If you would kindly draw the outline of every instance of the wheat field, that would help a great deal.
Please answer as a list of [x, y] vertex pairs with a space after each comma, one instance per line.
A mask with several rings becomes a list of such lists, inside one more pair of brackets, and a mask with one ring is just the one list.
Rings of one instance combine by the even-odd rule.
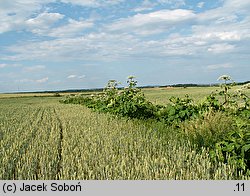
[[10, 98], [0, 99], [0, 179], [44, 180], [65, 179], [75, 180], [96, 179], [94, 180], [113, 179], [130, 180], [159, 179], [171, 180], [204, 179], [247, 179], [248, 177], [237, 173], [236, 169], [233, 165], [214, 162], [210, 160], [208, 151], [204, 149], [197, 151], [191, 146], [189, 142], [174, 129], [159, 122], [151, 121], [131, 120], [124, 118], [120, 118], [107, 114], [102, 114], [94, 112], [84, 106], [60, 104], [59, 102], [60, 98], [52, 97], [21, 97], [17, 98]]

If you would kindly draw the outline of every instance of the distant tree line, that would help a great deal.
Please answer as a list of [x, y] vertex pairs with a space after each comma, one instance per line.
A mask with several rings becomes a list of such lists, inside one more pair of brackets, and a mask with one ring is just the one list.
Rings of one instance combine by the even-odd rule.
[[[101, 92], [105, 89], [103, 88], [93, 88], [89, 89], [74, 89], [62, 90], [48, 91], [30, 92], [17, 92], [21, 94], [38, 93], [68, 93], [73, 92], [71, 93], [84, 92]], [[192, 83], [188, 84], [182, 84], [164, 85], [160, 85], [162, 86], [156, 85], [150, 85], [137, 87], [141, 89], [146, 88], [150, 88], [161, 87], [159, 88], [166, 87], [185, 87], [183, 88], [190, 87], [202, 87], [219, 86], [219, 84], [218, 83], [210, 84], [195, 84]], [[250, 83], [250, 81], [245, 81], [247, 82], [237, 82], [236, 85], [244, 85]], [[123, 89], [123, 87], [117, 87], [118, 91], [119, 90]]]

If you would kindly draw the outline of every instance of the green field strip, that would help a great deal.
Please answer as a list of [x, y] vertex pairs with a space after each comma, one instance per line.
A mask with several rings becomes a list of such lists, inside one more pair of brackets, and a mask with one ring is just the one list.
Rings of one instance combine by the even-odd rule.
[[59, 162], [58, 155], [58, 146], [60, 131], [58, 128], [58, 123], [52, 108], [46, 107], [44, 116], [40, 127], [38, 130], [36, 137], [34, 137], [25, 155], [23, 155], [21, 160], [19, 161], [17, 166], [19, 171], [18, 174], [18, 179], [56, 179], [58, 162]]
[[[3, 156], [2, 159], [3, 163], [2, 167], [4, 168], [4, 172], [2, 174], [4, 179], [15, 179], [16, 171], [16, 166], [15, 166], [17, 162], [25, 152], [28, 147], [29, 146], [32, 139], [36, 134], [42, 118], [44, 111], [39, 109], [34, 113], [34, 116], [32, 116], [36, 119], [33, 121], [26, 121], [26, 123], [24, 127], [23, 127], [18, 128], [22, 134], [18, 135], [20, 137], [16, 137], [16, 140], [12, 141], [12, 145], [7, 145], [11, 143], [9, 143], [2, 148], [3, 152]], [[14, 134], [18, 134], [18, 131], [17, 132]], [[32, 119], [33, 118], [29, 119], [32, 120]], [[15, 135], [12, 133], [11, 133], [11, 134]]]

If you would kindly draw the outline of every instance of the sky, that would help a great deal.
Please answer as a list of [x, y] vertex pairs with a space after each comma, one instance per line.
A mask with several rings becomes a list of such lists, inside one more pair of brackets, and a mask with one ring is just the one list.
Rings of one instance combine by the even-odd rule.
[[72, 89], [101, 88], [105, 86], [108, 80], [115, 79], [125, 86], [127, 76], [131, 75], [136, 76], [139, 86], [148, 85], [166, 85], [180, 83], [195, 83], [202, 84], [216, 83], [219, 76], [225, 74], [229, 75], [237, 82], [250, 81], [250, 0], [122, 0], [0, 0], [0, 92], [17, 92]]

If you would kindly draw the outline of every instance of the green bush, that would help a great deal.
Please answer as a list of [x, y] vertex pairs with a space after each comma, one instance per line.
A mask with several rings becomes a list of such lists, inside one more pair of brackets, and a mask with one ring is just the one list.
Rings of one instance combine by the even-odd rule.
[[127, 82], [128, 86], [123, 89], [119, 91], [117, 87], [118, 83], [114, 80], [110, 80], [104, 90], [103, 94], [93, 95], [91, 98], [78, 96], [68, 97], [64, 100], [60, 102], [64, 103], [81, 104], [85, 105], [90, 108], [92, 108], [96, 111], [104, 112], [108, 112], [117, 115], [132, 118], [146, 119], [155, 117], [156, 108], [151, 102], [147, 101], [144, 95], [140, 89], [136, 88], [137, 81], [134, 80], [134, 77], [129, 77]]
[[195, 104], [191, 98], [187, 95], [183, 98], [171, 97], [168, 105], [155, 105], [146, 99], [142, 91], [136, 87], [137, 82], [133, 76], [129, 76], [127, 82], [128, 86], [120, 90], [117, 88], [118, 84], [116, 80], [110, 80], [102, 93], [93, 95], [91, 97], [79, 96], [70, 96], [60, 102], [65, 103], [81, 104], [100, 112], [107, 112], [118, 116], [122, 116], [130, 118], [147, 119], [152, 119], [160, 121], [167, 125], [171, 125], [182, 130], [185, 137], [199, 149], [206, 148], [210, 149], [211, 159], [223, 162], [234, 163], [239, 170], [247, 171], [250, 167], [250, 135], [249, 118], [250, 120], [249, 98], [244, 92], [245, 88], [232, 94], [229, 90], [231, 85], [226, 82], [232, 79], [228, 76], [223, 76], [219, 78], [224, 81], [221, 92], [211, 93], [201, 104]]
[[238, 117], [235, 121], [234, 128], [223, 137], [225, 138], [221, 141], [216, 143], [215, 147], [212, 151], [211, 149], [211, 154], [213, 158], [226, 163], [233, 162], [236, 166], [237, 164], [237, 168], [241, 169], [247, 172], [250, 172], [250, 126], [249, 121], [247, 122], [239, 118]]
[[157, 113], [157, 115], [158, 119], [168, 124], [170, 124], [174, 122], [177, 123], [184, 121], [198, 115], [199, 114], [199, 110], [198, 106], [194, 104], [192, 98], [191, 100], [187, 94], [182, 100], [181, 98], [171, 97], [170, 100], [171, 103], [166, 106], [161, 108]]

